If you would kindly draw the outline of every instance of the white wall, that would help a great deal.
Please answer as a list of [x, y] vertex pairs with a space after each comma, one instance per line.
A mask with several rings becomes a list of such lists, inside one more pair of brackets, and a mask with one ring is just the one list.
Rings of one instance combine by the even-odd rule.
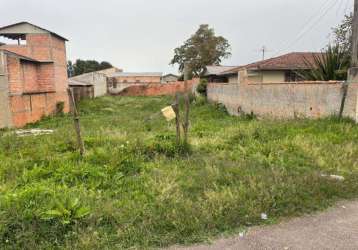
[[77, 76], [72, 78], [72, 79], [77, 80], [83, 82], [90, 83], [94, 85], [94, 96], [97, 97], [103, 96], [107, 94], [107, 78], [105, 74], [94, 72], [90, 73], [89, 73]]
[[228, 82], [231, 83], [235, 84], [236, 82], [236, 84], [239, 83], [239, 72], [237, 75], [233, 75], [228, 77]]
[[[314, 82], [310, 82], [298, 83], [248, 84], [208, 84], [208, 100], [224, 104], [231, 114], [236, 115], [240, 112], [253, 113], [259, 116], [266, 116], [280, 118], [294, 118], [298, 117], [317, 118], [325, 117], [339, 114], [343, 94], [342, 89], [342, 83]], [[358, 122], [358, 83], [354, 83], [349, 86], [344, 111], [344, 116], [354, 119]]]

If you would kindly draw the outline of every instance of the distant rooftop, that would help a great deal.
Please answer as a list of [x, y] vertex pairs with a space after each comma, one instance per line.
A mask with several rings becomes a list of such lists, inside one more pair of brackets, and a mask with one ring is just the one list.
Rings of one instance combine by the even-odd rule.
[[145, 76], [152, 77], [160, 77], [164, 74], [160, 72], [115, 72], [117, 73], [110, 74], [109, 77], [134, 77], [138, 76], [147, 77]]
[[72, 86], [93, 86], [93, 84], [91, 83], [86, 82], [77, 80], [78, 79], [69, 78], [69, 85]]
[[85, 73], [71, 77], [73, 79], [81, 78], [81, 77], [90, 75], [95, 74], [100, 74], [111, 77], [111, 75], [118, 72], [122, 72], [122, 70], [118, 68], [114, 67], [112, 67], [107, 69], [95, 71]]
[[53, 32], [35, 25], [28, 22], [20, 22], [18, 23], [17, 23], [2, 27], [0, 27], [0, 36], [3, 36], [7, 38], [12, 39], [19, 40], [17, 39], [25, 40], [26, 33], [27, 34], [36, 34], [49, 33], [63, 40], [68, 41], [67, 39]]
[[172, 77], [177, 77], [179, 76], [172, 73], [167, 74], [163, 75], [163, 77], [174, 76]]
[[207, 76], [214, 75], [218, 75], [226, 71], [231, 70], [237, 68], [237, 66], [224, 66], [216, 65], [206, 66], [206, 71], [204, 75]]

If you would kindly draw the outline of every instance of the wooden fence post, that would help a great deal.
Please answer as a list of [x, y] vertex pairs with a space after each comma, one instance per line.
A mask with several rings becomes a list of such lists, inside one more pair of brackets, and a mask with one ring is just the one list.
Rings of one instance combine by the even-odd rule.
[[76, 105], [76, 103], [72, 89], [69, 88], [67, 89], [70, 101], [72, 113], [73, 113], [74, 125], [77, 138], [77, 142], [80, 152], [81, 156], [84, 156], [85, 152], [85, 149], [83, 140], [81, 135], [81, 131], [79, 115]]
[[189, 123], [190, 107], [190, 101], [188, 89], [189, 71], [189, 65], [186, 63], [184, 67], [184, 92], [185, 110], [185, 114], [183, 126], [184, 134], [184, 143], [187, 144], [188, 142]]
[[342, 97], [340, 109], [339, 114], [339, 118], [342, 119], [345, 107], [346, 100], [348, 92], [348, 82], [344, 82], [342, 86]]

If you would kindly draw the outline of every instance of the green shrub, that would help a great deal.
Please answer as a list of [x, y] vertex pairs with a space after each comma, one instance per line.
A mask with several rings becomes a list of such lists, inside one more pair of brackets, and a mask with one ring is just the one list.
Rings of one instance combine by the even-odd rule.
[[57, 102], [56, 105], [56, 113], [54, 114], [59, 115], [63, 115], [64, 113], [64, 109], [65, 103], [63, 102]]
[[191, 149], [190, 145], [182, 143], [178, 145], [176, 142], [176, 135], [157, 135], [153, 141], [151, 141], [145, 146], [143, 154], [152, 158], [153, 158], [158, 155], [163, 155], [167, 157], [171, 158], [190, 155], [191, 151]]
[[207, 104], [208, 102], [207, 103], [207, 98], [201, 95], [199, 95], [195, 97], [194, 105], [195, 104], [197, 106], [203, 106]]
[[245, 113], [241, 112], [240, 115], [243, 119], [250, 120], [256, 120], [257, 118], [257, 117], [253, 112], [249, 113]]
[[228, 115], [229, 114], [225, 105], [221, 103], [215, 103], [214, 105], [216, 110], [221, 113]]
[[197, 92], [203, 96], [207, 96], [207, 89], [208, 81], [205, 79], [201, 79], [199, 84], [198, 85], [196, 91], [197, 89]]
[[48, 221], [52, 221], [57, 220], [61, 222], [61, 223], [65, 225], [73, 223], [77, 220], [83, 219], [84, 218], [88, 215], [90, 214], [90, 208], [81, 206], [78, 198], [74, 198], [70, 199], [66, 197], [66, 199], [64, 199], [60, 196], [55, 205], [51, 210], [47, 210], [42, 214], [41, 219]]

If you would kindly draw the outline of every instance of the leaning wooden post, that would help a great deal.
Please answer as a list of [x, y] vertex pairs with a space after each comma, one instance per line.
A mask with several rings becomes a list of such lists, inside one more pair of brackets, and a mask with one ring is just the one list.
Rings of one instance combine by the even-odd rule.
[[342, 86], [342, 98], [340, 108], [339, 114], [339, 118], [342, 119], [345, 107], [348, 91], [348, 86], [349, 88], [348, 84], [350, 84], [346, 81], [345, 81]]
[[183, 126], [184, 134], [184, 143], [187, 144], [188, 142], [189, 123], [190, 102], [188, 87], [189, 73], [189, 65], [186, 63], [184, 67], [184, 92], [185, 110], [185, 114]]
[[79, 114], [76, 106], [76, 102], [73, 94], [73, 90], [69, 88], [67, 89], [70, 101], [71, 108], [73, 115], [75, 131], [76, 131], [77, 141], [79, 148], [81, 156], [84, 156], [85, 152], [84, 142], [83, 142], [81, 134], [81, 130], [80, 123]]
[[177, 144], [180, 144], [181, 140], [180, 123], [180, 113], [179, 108], [180, 102], [179, 93], [177, 92], [175, 96], [175, 101], [173, 105], [172, 106], [175, 113], [176, 115], [176, 119], [175, 117], [176, 123], [176, 134]]

